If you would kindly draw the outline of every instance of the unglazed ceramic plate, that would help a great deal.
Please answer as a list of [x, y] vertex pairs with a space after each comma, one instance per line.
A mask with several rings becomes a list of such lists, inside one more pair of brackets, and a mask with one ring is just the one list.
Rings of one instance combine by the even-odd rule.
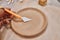
[[28, 38], [33, 37], [35, 37], [39, 35], [43, 32], [47, 25], [47, 21], [46, 17], [43, 12], [42, 12], [39, 10], [35, 8], [27, 8], [23, 9], [19, 11], [18, 10], [18, 15], [19, 15], [32, 19], [31, 21], [25, 23], [23, 22], [16, 22], [12, 21], [11, 25], [12, 23], [12, 30], [17, 34], [23, 37], [30, 37]]

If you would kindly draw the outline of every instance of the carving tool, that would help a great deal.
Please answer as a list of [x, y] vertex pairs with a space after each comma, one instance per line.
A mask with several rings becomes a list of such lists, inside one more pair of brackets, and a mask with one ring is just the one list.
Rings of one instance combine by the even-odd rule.
[[28, 17], [23, 17], [19, 15], [18, 15], [15, 13], [5, 8], [4, 9], [5, 11], [13, 15], [18, 18], [20, 18], [25, 22], [32, 20], [33, 19], [26, 18]]

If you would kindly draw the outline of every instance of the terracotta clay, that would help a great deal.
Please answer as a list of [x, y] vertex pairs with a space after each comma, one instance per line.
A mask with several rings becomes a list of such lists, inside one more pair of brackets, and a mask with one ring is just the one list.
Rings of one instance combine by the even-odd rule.
[[12, 28], [14, 31], [15, 32], [20, 35], [23, 36], [28, 37], [32, 36], [30, 37], [35, 36], [44, 30], [47, 24], [47, 21], [45, 16], [40, 10], [33, 8], [26, 8], [24, 9], [19, 11], [18, 14], [19, 15], [24, 16], [33, 20], [30, 21], [25, 23], [23, 22], [16, 22], [12, 21]]

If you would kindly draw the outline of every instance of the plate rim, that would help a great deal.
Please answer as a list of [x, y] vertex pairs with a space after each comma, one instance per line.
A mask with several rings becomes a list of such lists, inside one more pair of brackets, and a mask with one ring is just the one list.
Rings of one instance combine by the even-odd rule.
[[45, 15], [41, 10], [36, 8], [28, 7], [29, 8], [25, 8], [18, 11], [17, 13], [19, 13], [23, 11], [25, 11], [31, 9], [35, 10], [39, 12], [43, 15], [45, 20], [44, 21], [43, 27], [42, 28], [40, 32], [36, 34], [28, 36], [29, 35], [25, 35], [21, 34], [15, 30], [12, 26], [12, 22], [11, 25], [11, 27], [12, 31], [16, 33], [18, 35], [25, 38], [31, 38], [39, 36], [41, 33], [42, 35], [42, 32], [46, 30], [48, 22], [47, 23], [47, 19]]

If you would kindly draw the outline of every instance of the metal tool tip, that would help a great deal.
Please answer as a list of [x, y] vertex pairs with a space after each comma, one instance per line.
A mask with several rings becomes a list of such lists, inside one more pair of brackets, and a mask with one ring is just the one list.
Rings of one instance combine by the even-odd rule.
[[29, 22], [27, 21], [33, 20], [26, 17], [22, 17], [22, 20], [25, 22]]

